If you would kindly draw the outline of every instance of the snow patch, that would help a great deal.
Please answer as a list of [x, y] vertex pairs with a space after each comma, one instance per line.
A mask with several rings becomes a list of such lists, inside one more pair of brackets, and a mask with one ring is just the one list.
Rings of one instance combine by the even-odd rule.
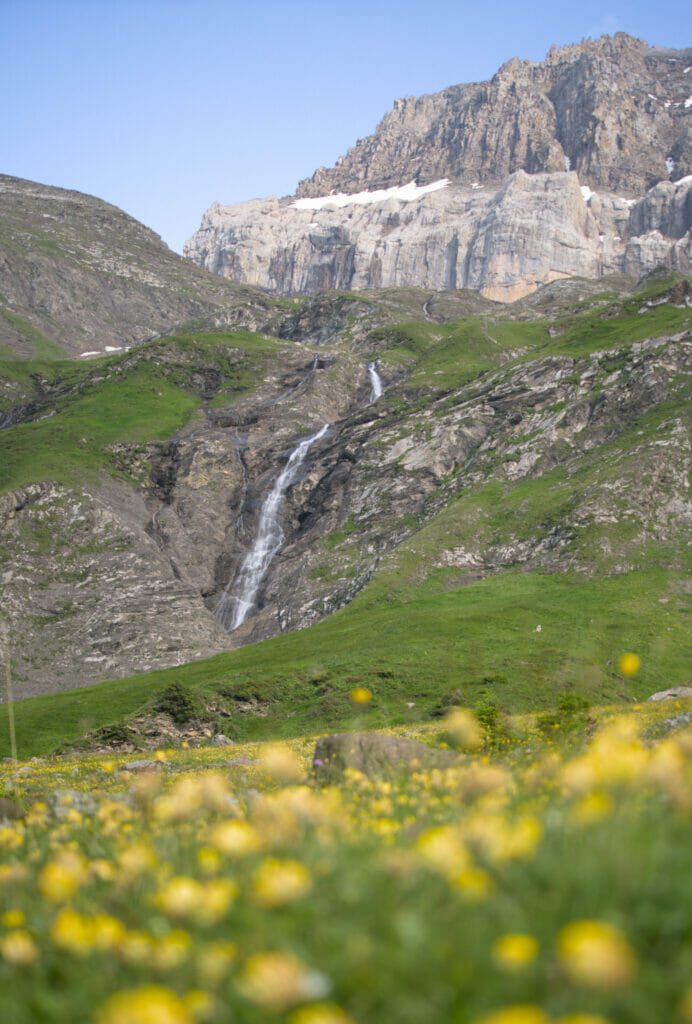
[[672, 174], [674, 170], [675, 164], [673, 158], [669, 156], [665, 160], [667, 172], [668, 174]]
[[587, 186], [580, 186], [580, 190], [583, 197], [585, 203], [587, 203], [590, 199], [595, 193]]
[[684, 101], [684, 105], [685, 109], [687, 109], [692, 106], [692, 95], [691, 95]]
[[418, 200], [425, 195], [439, 190], [446, 187], [449, 183], [449, 179], [444, 178], [425, 186], [418, 186], [414, 180], [405, 185], [371, 191], [365, 191], [351, 195], [340, 193], [327, 196], [296, 199], [290, 205], [294, 208], [301, 210], [318, 210], [328, 207], [341, 208], [352, 205], [362, 206], [385, 202], [391, 199], [407, 202]]
[[683, 74], [686, 74], [692, 71], [692, 66], [688, 66], [683, 70]]
[[477, 182], [473, 182], [470, 186], [472, 190], [476, 190], [481, 189], [485, 186]]
[[88, 351], [80, 354], [80, 357], [83, 358], [88, 357], [97, 356], [101, 354], [99, 351]]
[[675, 181], [675, 185], [678, 186], [685, 184], [692, 183], [692, 175], [689, 175]]
[[571, 168], [571, 161], [569, 156], [565, 155], [564, 158], [564, 167], [566, 172], [570, 172]]
[[627, 199], [619, 196], [619, 201], [628, 207], [632, 207], [639, 200], [633, 199]]
[[122, 351], [122, 347], [120, 346], [105, 346], [105, 351], [108, 352], [115, 352]]

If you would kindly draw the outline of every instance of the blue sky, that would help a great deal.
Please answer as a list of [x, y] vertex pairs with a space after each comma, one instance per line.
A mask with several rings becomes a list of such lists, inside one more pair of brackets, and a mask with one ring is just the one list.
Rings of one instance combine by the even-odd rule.
[[588, 0], [568, 5], [538, 0], [526, 4], [437, 0], [382, 2], [312, 0], [239, 2], [219, 0], [0, 0], [0, 94], [3, 98], [0, 156], [0, 172], [94, 194], [119, 206], [154, 229], [176, 251], [198, 226], [204, 210], [215, 200], [231, 203], [271, 194], [288, 195], [321, 164], [329, 166], [357, 139], [369, 134], [397, 97], [437, 91], [451, 84], [488, 78], [511, 56], [542, 61], [548, 48], [623, 30], [659, 46], [692, 46], [692, 12], [685, 2], [630, 0], [605, 5]]

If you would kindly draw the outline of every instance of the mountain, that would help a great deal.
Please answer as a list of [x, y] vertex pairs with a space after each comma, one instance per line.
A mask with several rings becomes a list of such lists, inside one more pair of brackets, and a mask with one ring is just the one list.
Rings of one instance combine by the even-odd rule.
[[625, 273], [637, 278], [662, 263], [687, 272], [692, 252], [692, 153], [690, 139], [692, 50], [651, 50], [644, 42], [622, 34], [551, 51], [543, 64], [512, 59], [488, 82], [455, 86], [435, 95], [398, 100], [372, 136], [360, 141], [330, 169], [321, 168], [298, 186], [295, 198], [256, 200], [227, 207], [214, 203], [185, 249], [186, 257], [216, 274], [282, 295], [314, 293], [326, 288], [357, 289], [416, 286], [433, 289], [471, 288], [494, 300], [511, 301], [557, 278]]
[[[247, 648], [239, 694], [269, 657], [272, 694], [280, 678], [305, 686], [300, 664], [353, 676], [355, 664], [376, 656], [406, 693], [416, 691], [415, 676], [426, 669], [425, 645], [434, 644], [446, 677], [508, 678], [505, 622], [520, 608], [542, 627], [547, 648], [534, 658], [519, 634], [506, 700], [547, 699], [557, 686], [582, 684], [601, 700], [623, 687], [605, 663], [638, 637], [669, 682], [682, 681], [685, 540], [692, 517], [686, 478], [689, 451], [690, 281], [682, 276], [654, 276], [631, 291], [626, 279], [558, 281], [509, 306], [490, 303], [473, 293], [429, 293], [411, 290], [319, 295], [274, 309], [268, 333], [219, 331], [168, 337], [92, 364], [2, 364], [6, 430], [0, 431], [0, 578], [12, 628], [16, 692], [24, 697], [184, 663], [286, 633], [280, 649]], [[256, 552], [272, 501], [277, 544], [258, 579], [249, 613], [234, 632], [227, 633], [251, 552]], [[558, 633], [586, 648], [572, 665], [556, 647]], [[380, 623], [361, 654], [348, 650]], [[466, 620], [466, 641], [450, 624]], [[373, 370], [385, 391], [374, 399]], [[303, 629], [319, 622], [320, 638]]]
[[257, 303], [263, 311], [266, 299], [203, 271], [170, 251], [155, 233], [109, 203], [81, 193], [0, 175], [0, 352], [25, 358], [60, 358], [122, 350], [170, 330], [185, 321], [217, 315], [233, 323], [233, 311], [241, 303]]

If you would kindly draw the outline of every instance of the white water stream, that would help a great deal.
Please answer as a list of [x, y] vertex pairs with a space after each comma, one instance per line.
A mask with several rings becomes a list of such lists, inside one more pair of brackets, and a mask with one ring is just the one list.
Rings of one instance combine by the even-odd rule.
[[230, 633], [243, 623], [254, 606], [258, 590], [271, 562], [283, 543], [285, 537], [281, 524], [279, 514], [282, 499], [285, 491], [297, 478], [299, 470], [312, 444], [324, 436], [330, 427], [327, 423], [319, 431], [300, 442], [291, 454], [286, 465], [276, 480], [261, 509], [257, 535], [237, 575], [230, 581], [214, 610], [214, 614]]
[[375, 362], [370, 362], [368, 365], [368, 370], [371, 386], [371, 396], [370, 401], [375, 402], [383, 393], [383, 386], [382, 381], [377, 371]]

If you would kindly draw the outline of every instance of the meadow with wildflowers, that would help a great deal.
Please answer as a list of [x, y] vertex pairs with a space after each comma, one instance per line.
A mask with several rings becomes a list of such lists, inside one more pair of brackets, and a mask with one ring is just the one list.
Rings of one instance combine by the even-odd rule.
[[[145, 771], [130, 767], [133, 757], [81, 756], [0, 765], [0, 791], [26, 808], [25, 818], [0, 824], [0, 994], [4, 1020], [17, 1024], [223, 1024], [227, 1022], [293, 1024], [419, 1024], [448, 1021], [476, 1024], [644, 1024], [692, 1021], [692, 888], [688, 882], [692, 802], [692, 734], [689, 727], [667, 733], [662, 721], [692, 709], [692, 700], [592, 711], [586, 729], [569, 732], [531, 716], [513, 719], [502, 736], [460, 709], [413, 732], [424, 743], [457, 747], [459, 759], [448, 768], [384, 780], [350, 771], [340, 785], [319, 788], [310, 772], [314, 740], [158, 751]], [[363, 687], [353, 700], [368, 702]]]

